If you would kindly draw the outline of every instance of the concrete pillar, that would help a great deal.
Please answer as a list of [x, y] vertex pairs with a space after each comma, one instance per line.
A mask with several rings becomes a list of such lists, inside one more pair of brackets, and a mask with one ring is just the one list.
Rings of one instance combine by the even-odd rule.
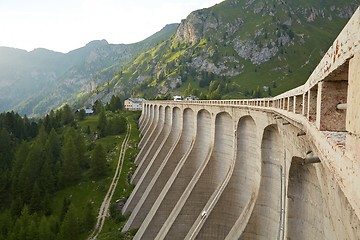
[[307, 113], [307, 117], [309, 121], [313, 122], [316, 120], [316, 116], [317, 98], [317, 86], [314, 86], [308, 93], [308, 102]]
[[298, 96], [294, 96], [294, 113], [298, 114], [302, 114], [303, 108], [303, 95], [296, 95]]
[[349, 61], [349, 81], [347, 101], [346, 120], [346, 129], [349, 133], [346, 138], [346, 144], [347, 152], [352, 155], [354, 159], [360, 159], [360, 147], [359, 149], [360, 143], [360, 96], [359, 92], [360, 86], [360, 53], [358, 53]]
[[[213, 150], [210, 158], [200, 176], [196, 182], [191, 182], [195, 184], [193, 185], [190, 183], [175, 207], [180, 210], [172, 224], [166, 235], [166, 240], [170, 236], [176, 236], [176, 239], [188, 239], [186, 236], [189, 231], [198, 218], [203, 210], [209, 211], [211, 204], [214, 204], [223, 191], [218, 187], [225, 181], [229, 181], [234, 164], [234, 129], [232, 117], [227, 113], [221, 113], [216, 116], [215, 127], [215, 138]], [[164, 225], [171, 223], [171, 215]], [[216, 233], [213, 232], [209, 237], [217, 237]], [[163, 235], [161, 231], [158, 236], [160, 240]], [[192, 180], [196, 180], [196, 174]], [[189, 238], [192, 232], [190, 232]], [[194, 161], [194, 159], [189, 160]]]
[[338, 81], [328, 81], [320, 82], [318, 86], [317, 107], [316, 124], [317, 128], [321, 131], [345, 131], [346, 110], [337, 110], [337, 104], [346, 102], [347, 96], [347, 87], [348, 83], [346, 80], [342, 81], [336, 80]]
[[[197, 239], [222, 239], [229, 238], [228, 234], [231, 229], [232, 233], [230, 239], [238, 239], [246, 225], [247, 222], [250, 217], [253, 208], [255, 204], [255, 197], [259, 189], [260, 183], [261, 162], [260, 158], [260, 154], [258, 150], [260, 147], [257, 139], [256, 126], [254, 120], [248, 116], [240, 118], [237, 129], [237, 139], [236, 158], [234, 171], [228, 184], [219, 199], [196, 238]], [[246, 222], [242, 224], [238, 224], [241, 222]], [[245, 217], [247, 221], [243, 221]]]
[[[142, 149], [143, 147], [147, 141], [155, 127], [157, 121], [158, 115], [158, 106], [156, 106], [152, 105], [150, 108], [149, 118], [144, 129], [144, 131], [142, 139], [140, 140], [139, 145]], [[139, 152], [137, 159], [139, 158]], [[136, 160], [135, 162], [137, 162]]]
[[143, 130], [144, 125], [143, 123], [145, 118], [146, 120], [147, 110], [147, 105], [144, 104], [142, 108], [142, 112], [138, 122], [138, 127], [141, 133]]
[[143, 104], [141, 117], [140, 117], [138, 125], [139, 125], [139, 130], [140, 128], [141, 133], [143, 133], [146, 121], [147, 121], [149, 113], [149, 105], [147, 104]]
[[[176, 169], [179, 165], [182, 159], [186, 157], [191, 149], [192, 143], [195, 136], [194, 117], [194, 113], [191, 109], [187, 108], [183, 114], [175, 114], [175, 117], [179, 115], [180, 119], [174, 120], [173, 129], [179, 124], [178, 128], [182, 129], [181, 137], [180, 138], [171, 154], [165, 160], [163, 166], [160, 166], [152, 181], [144, 193], [138, 205], [140, 205], [138, 211], [141, 214], [147, 214], [139, 229], [134, 239], [141, 239], [143, 235], [144, 237], [153, 238], [157, 235], [157, 230], [152, 227], [147, 228], [156, 214], [158, 218], [161, 212], [157, 212], [159, 206], [167, 191], [165, 188], [176, 176]], [[164, 214], [164, 210], [161, 213]]]
[[302, 115], [307, 116], [308, 106], [308, 92], [307, 92], [303, 94], [303, 98], [302, 101], [303, 99], [302, 111]]
[[171, 214], [182, 195], [186, 190], [189, 184], [192, 185], [197, 181], [192, 181], [195, 175], [197, 175], [198, 170], [204, 168], [204, 163], [208, 161], [212, 148], [214, 139], [213, 130], [214, 132], [214, 127], [210, 113], [205, 110], [198, 111], [196, 131], [193, 126], [185, 127], [191, 123], [184, 123], [185, 130], [188, 134], [196, 132], [196, 138], [191, 147], [190, 153], [186, 155], [182, 158], [161, 192], [158, 197], [158, 198], [154, 204], [156, 210], [151, 209], [150, 213], [154, 214], [153, 215], [152, 219], [146, 219], [147, 228], [140, 232], [136, 233], [145, 237], [142, 239], [155, 239], [161, 228], [167, 228], [163, 230], [166, 234], [172, 224], [167, 224], [165, 223], [167, 219]]
[[[160, 106], [158, 111], [158, 115], [157, 113], [153, 122], [153, 129], [152, 131], [141, 150], [137, 156], [136, 160], [135, 158], [135, 163], [139, 165], [135, 172], [132, 178], [132, 183], [136, 184], [137, 180], [140, 175], [136, 177], [137, 173], [139, 170], [139, 166], [143, 164], [144, 160], [148, 157], [150, 152], [151, 152], [152, 155], [154, 152], [153, 147], [158, 137], [162, 131], [164, 124], [164, 122], [165, 110], [163, 106]], [[134, 183], [133, 181], [135, 177], [136, 179]]]
[[[179, 108], [171, 109], [168, 106], [165, 110], [165, 121], [164, 126], [161, 133], [156, 141], [160, 144], [152, 148], [156, 151], [152, 156], [148, 156], [147, 162], [143, 161], [138, 167], [136, 172], [133, 174], [140, 177], [138, 177], [137, 183], [128, 200], [125, 206], [127, 210], [133, 212], [126, 224], [131, 224], [131, 228], [139, 228], [145, 217], [149, 209], [142, 211], [138, 211], [140, 210], [143, 199], [139, 205], [139, 202], [143, 196], [146, 189], [152, 180], [157, 171], [169, 152], [171, 152], [173, 145], [178, 137], [180, 133], [179, 124], [176, 120], [180, 119], [179, 114], [180, 110]], [[178, 114], [175, 117], [175, 109]], [[174, 110], [174, 115], [171, 114]], [[134, 180], [137, 178], [135, 176]]]

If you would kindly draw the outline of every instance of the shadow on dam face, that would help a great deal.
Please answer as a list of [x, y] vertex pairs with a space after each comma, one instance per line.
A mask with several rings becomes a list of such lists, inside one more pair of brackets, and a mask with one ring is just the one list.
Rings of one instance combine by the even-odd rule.
[[261, 158], [262, 162], [261, 171], [261, 177], [259, 194], [257, 199], [255, 207], [248, 223], [240, 239], [277, 239], [280, 233], [281, 213], [282, 185], [280, 184], [281, 180], [281, 165], [284, 160], [284, 152], [282, 139], [280, 134], [276, 125], [269, 125], [264, 130], [261, 145]]
[[[163, 122], [162, 126], [153, 143], [150, 148], [144, 156], [137, 168], [134, 174], [133, 178], [133, 182], [137, 183], [134, 189], [129, 198], [129, 202], [123, 207], [128, 212], [132, 212], [132, 218], [131, 216], [128, 222], [133, 221], [133, 217], [139, 214], [134, 214], [135, 211], [138, 211], [139, 201], [143, 194], [145, 190], [165, 156], [164, 156], [171, 146], [170, 142], [166, 146], [165, 142], [168, 138], [171, 129], [172, 123], [172, 109], [169, 107], [165, 107], [165, 118]], [[138, 219], [135, 225], [136, 229], [140, 226], [141, 221]]]
[[[191, 193], [184, 202], [180, 211], [176, 219], [173, 223], [165, 239], [185, 239], [186, 235], [189, 231], [207, 203], [216, 192], [218, 188], [223, 182], [228, 174], [234, 159], [234, 134], [232, 117], [227, 112], [222, 112], [217, 115], [215, 121], [215, 139], [212, 152], [210, 158], [206, 159], [206, 150], [201, 158], [189, 158], [188, 161], [195, 162], [194, 167], [200, 170], [200, 175], [195, 185], [192, 189], [186, 189], [191, 191]], [[204, 151], [204, 149], [199, 148], [197, 151]], [[206, 145], [210, 144], [209, 139]], [[201, 163], [205, 163], [201, 167]], [[201, 145], [202, 148], [205, 145]]]
[[144, 133], [144, 129], [146, 126], [147, 121], [149, 120], [150, 112], [150, 105], [145, 105], [143, 109], [143, 112], [140, 117], [139, 120], [138, 124], [140, 132], [143, 134]]
[[[158, 106], [154, 105], [152, 105], [149, 113], [149, 119], [147, 122], [145, 128], [144, 126], [144, 131], [143, 136], [139, 143], [139, 148], [140, 146], [143, 150], [145, 144], [146, 144], [154, 129], [157, 123], [158, 115]], [[138, 160], [140, 157], [139, 154], [135, 161], [136, 163], [140, 160]]]
[[314, 165], [310, 164], [302, 165], [302, 160], [294, 156], [290, 169], [289, 174], [287, 198], [288, 198], [287, 217], [287, 239], [326, 239], [324, 233], [324, 218], [326, 218], [324, 211], [324, 205], [320, 186]]
[[[156, 154], [153, 157], [146, 168], [134, 190], [129, 198], [135, 204], [127, 223], [131, 223], [131, 228], [139, 228], [144, 220], [160, 192], [161, 192], [166, 182], [170, 177], [178, 161], [174, 160], [169, 164], [169, 160], [172, 152], [171, 149], [175, 146], [179, 146], [179, 139], [182, 127], [182, 115], [179, 108], [176, 107], [172, 109], [166, 107], [166, 118], [163, 130], [165, 133], [163, 138], [159, 136], [160, 140], [162, 143], [159, 147]], [[179, 158], [185, 153], [180, 153]], [[169, 165], [173, 166], [170, 170]]]
[[157, 158], [159, 152], [162, 148], [164, 144], [164, 140], [167, 139], [169, 132], [170, 134], [172, 119], [171, 120], [172, 113], [172, 109], [169, 107], [165, 107], [165, 109], [160, 107], [159, 122], [154, 132], [154, 136], [149, 139], [150, 142], [152, 142], [147, 152], [143, 157], [138, 165], [133, 177], [133, 183], [137, 184], [143, 176], [144, 178], [146, 174], [143, 174], [148, 166], [153, 164], [153, 158]]
[[[198, 234], [196, 239], [225, 239], [229, 232], [234, 227], [241, 216], [247, 214], [242, 214], [243, 211], [251, 212], [251, 207], [256, 199], [252, 196], [256, 196], [260, 185], [260, 179], [261, 163], [257, 138], [256, 126], [254, 120], [249, 116], [244, 116], [239, 120], [237, 130], [237, 140], [236, 159], [234, 171], [229, 182], [216, 205]], [[238, 238], [242, 232], [236, 232], [237, 238]]]
[[[194, 111], [188, 108], [184, 110], [183, 117], [183, 128], [181, 132], [181, 136], [178, 143], [167, 161], [166, 165], [155, 183], [157, 187], [154, 186], [150, 194], [153, 204], [150, 210], [136, 236], [140, 238], [154, 239], [160, 229], [166, 220], [187, 185], [187, 181], [191, 181], [185, 175], [184, 164], [189, 151], [191, 151], [193, 147], [196, 131], [205, 131], [200, 127], [195, 127]], [[210, 114], [206, 111], [202, 111], [198, 113], [198, 126], [202, 118], [210, 127]], [[197, 137], [196, 141], [201, 141]], [[146, 203], [151, 205], [151, 202]]]

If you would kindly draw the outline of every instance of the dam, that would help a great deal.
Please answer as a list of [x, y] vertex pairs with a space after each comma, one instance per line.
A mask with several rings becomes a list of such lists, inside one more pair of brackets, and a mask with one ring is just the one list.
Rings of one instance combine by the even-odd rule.
[[123, 214], [130, 215], [122, 231], [138, 229], [134, 239], [324, 239], [360, 239], [360, 45], [360, 10], [358, 9], [308, 79], [305, 84], [282, 94], [271, 98], [228, 100], [158, 101], [145, 101], [139, 122], [142, 138], [139, 144], [141, 149], [135, 161], [137, 168], [131, 180], [135, 187], [122, 210]]

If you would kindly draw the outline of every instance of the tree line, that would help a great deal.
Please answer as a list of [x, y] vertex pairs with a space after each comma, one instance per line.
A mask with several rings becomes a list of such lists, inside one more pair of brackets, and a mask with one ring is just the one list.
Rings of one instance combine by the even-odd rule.
[[[52, 111], [43, 118], [35, 121], [12, 112], [0, 113], [0, 239], [75, 239], [79, 236], [91, 230], [95, 222], [95, 215], [91, 203], [85, 202], [82, 209], [75, 208], [70, 199], [64, 198], [60, 214], [56, 213], [51, 205], [54, 196], [58, 191], [75, 185], [85, 178], [97, 180], [103, 176], [107, 170], [105, 149], [102, 145], [88, 141], [93, 133], [85, 131], [79, 127], [78, 118], [67, 104], [57, 111]], [[97, 109], [98, 121], [98, 137], [104, 137], [110, 134], [119, 134], [126, 131], [126, 119], [118, 116], [107, 118], [105, 111], [110, 108], [111, 104], [104, 106], [98, 103]], [[110, 110], [117, 111], [121, 107], [115, 107]], [[105, 125], [106, 131], [101, 132]]]

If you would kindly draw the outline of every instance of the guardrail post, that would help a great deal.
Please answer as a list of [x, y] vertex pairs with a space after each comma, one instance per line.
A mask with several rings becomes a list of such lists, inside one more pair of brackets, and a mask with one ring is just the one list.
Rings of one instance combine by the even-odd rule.
[[308, 99], [307, 104], [308, 102], [307, 111], [307, 117], [309, 121], [313, 122], [316, 120], [316, 116], [317, 100], [317, 94], [318, 90], [317, 89], [317, 85], [314, 86], [314, 87], [309, 90], [308, 95]]
[[302, 114], [303, 108], [303, 95], [297, 95], [295, 96], [294, 97], [294, 113], [298, 114]]
[[354, 159], [360, 159], [360, 147], [359, 149], [360, 143], [360, 96], [359, 92], [360, 86], [360, 54], [359, 52], [349, 61], [349, 81], [347, 102], [346, 119], [346, 130], [350, 133], [346, 137], [346, 144], [347, 152], [352, 155]]
[[308, 92], [305, 92], [303, 95], [303, 102], [302, 111], [302, 115], [306, 116], [308, 109]]

